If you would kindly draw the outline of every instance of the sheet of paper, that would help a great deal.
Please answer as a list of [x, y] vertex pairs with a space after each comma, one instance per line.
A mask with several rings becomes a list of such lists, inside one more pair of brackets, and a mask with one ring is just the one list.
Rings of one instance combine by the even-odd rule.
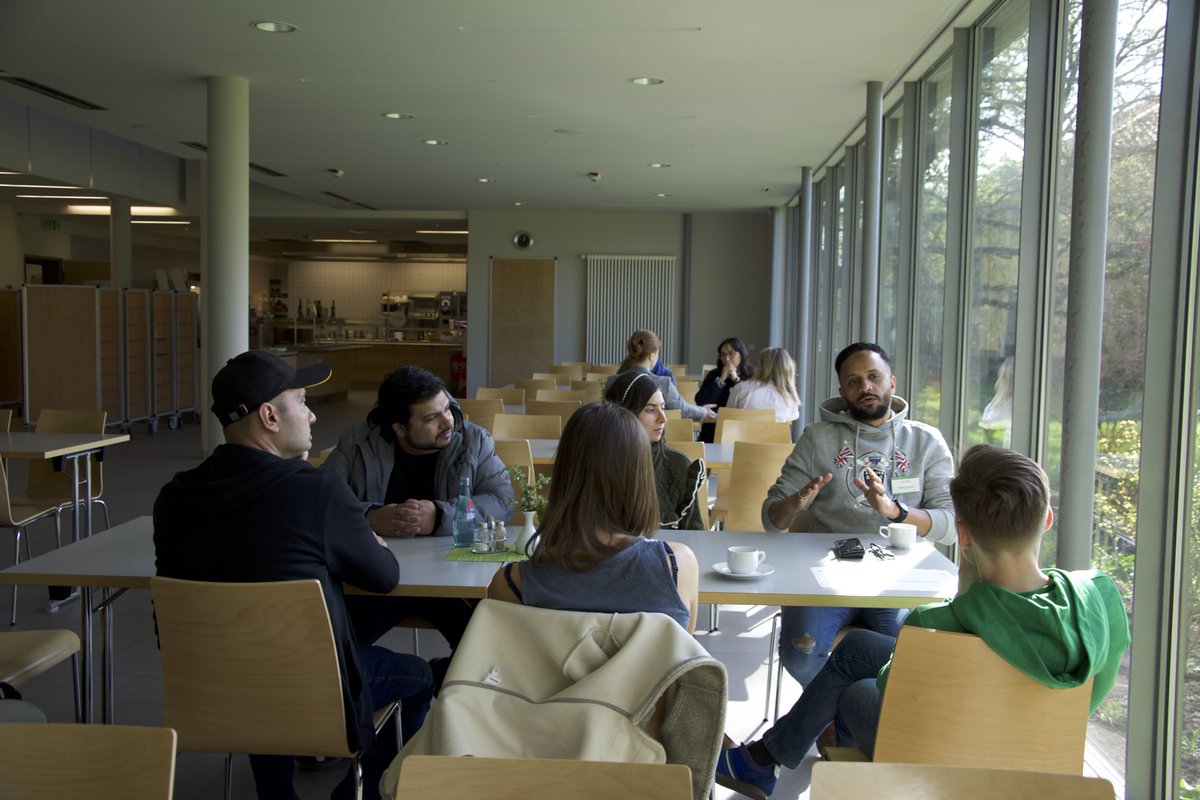
[[811, 567], [812, 574], [822, 588], [841, 594], [868, 596], [887, 593], [918, 594], [929, 594], [944, 590], [953, 593], [953, 588], [947, 585], [947, 573], [934, 569], [910, 569], [896, 575], [884, 565], [877, 565], [867, 562], [842, 562], [832, 561]]

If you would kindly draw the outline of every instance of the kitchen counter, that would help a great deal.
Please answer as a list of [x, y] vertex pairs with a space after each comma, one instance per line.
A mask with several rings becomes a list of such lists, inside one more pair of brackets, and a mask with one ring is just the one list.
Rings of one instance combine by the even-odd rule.
[[345, 397], [350, 389], [376, 390], [384, 377], [402, 366], [411, 365], [420, 366], [441, 378], [454, 393], [460, 381], [451, 375], [451, 362], [460, 359], [464, 348], [464, 342], [402, 342], [379, 340], [356, 340], [352, 341], [333, 341], [295, 345], [285, 348], [272, 348], [271, 352], [299, 368], [323, 360], [333, 368], [330, 381], [308, 390], [307, 396], [314, 399]]

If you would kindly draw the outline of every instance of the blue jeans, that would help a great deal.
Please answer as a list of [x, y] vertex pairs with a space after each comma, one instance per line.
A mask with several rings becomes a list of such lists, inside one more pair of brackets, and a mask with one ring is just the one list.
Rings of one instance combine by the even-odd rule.
[[[395, 701], [401, 702], [400, 723], [403, 741], [407, 741], [420, 727], [428, 712], [433, 694], [432, 676], [427, 662], [417, 656], [396, 653], [381, 647], [359, 645], [359, 658], [364, 679], [369, 689], [374, 707], [378, 708]], [[259, 800], [299, 800], [293, 785], [294, 756], [252, 755], [250, 761]], [[380, 732], [373, 747], [365, 748], [360, 760], [363, 772], [363, 798], [379, 798], [379, 780], [399, 750], [394, 724], [387, 724]], [[351, 768], [332, 793], [333, 798], [350, 798], [354, 796], [354, 776]]]
[[797, 767], [831, 721], [835, 723], [839, 745], [856, 746], [872, 754], [880, 706], [880, 693], [875, 680], [880, 668], [890, 660], [896, 638], [866, 630], [852, 630], [845, 637], [822, 668], [804, 690], [797, 703], [764, 734], [762, 741], [775, 760], [791, 769]]
[[890, 608], [855, 608], [795, 606], [782, 608], [782, 618], [779, 651], [781, 662], [790, 675], [805, 689], [828, 660], [837, 632], [846, 625], [854, 624], [891, 637], [896, 637], [907, 611]]

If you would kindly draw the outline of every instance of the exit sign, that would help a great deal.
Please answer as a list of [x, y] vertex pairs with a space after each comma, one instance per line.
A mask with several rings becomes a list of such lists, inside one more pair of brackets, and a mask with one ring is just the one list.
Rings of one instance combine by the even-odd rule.
[[61, 222], [57, 219], [48, 218], [42, 220], [42, 227], [47, 230], [56, 231], [61, 230]]

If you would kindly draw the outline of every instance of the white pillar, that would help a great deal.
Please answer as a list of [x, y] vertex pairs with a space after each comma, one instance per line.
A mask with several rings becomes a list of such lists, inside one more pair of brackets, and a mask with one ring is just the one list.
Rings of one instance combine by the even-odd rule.
[[218, 76], [208, 78], [207, 139], [207, 187], [204, 223], [204, 235], [206, 246], [205, 273], [202, 277], [204, 360], [205, 371], [200, 380], [203, 415], [206, 424], [203, 437], [203, 447], [206, 454], [223, 442], [222, 432], [206, 409], [211, 405], [209, 388], [212, 376], [232, 357], [248, 349], [249, 255], [249, 83], [244, 77]]
[[111, 199], [110, 218], [110, 272], [111, 284], [116, 287], [129, 288], [132, 284], [132, 239], [131, 202], [129, 198], [115, 196]]

